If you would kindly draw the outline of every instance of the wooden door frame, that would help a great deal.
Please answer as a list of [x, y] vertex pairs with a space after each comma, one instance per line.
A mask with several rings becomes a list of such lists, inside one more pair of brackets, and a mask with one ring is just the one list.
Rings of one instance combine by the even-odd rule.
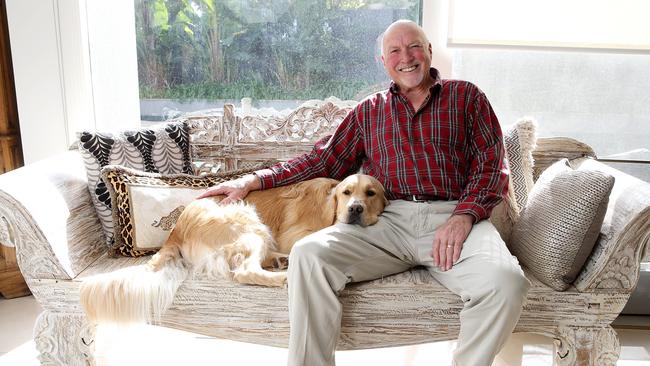
[[0, 0], [0, 174], [18, 168], [24, 164], [20, 138], [20, 132], [14, 80], [12, 60], [7, 18], [6, 4], [6, 0]]
[[[6, 8], [6, 0], [0, 0], [0, 174], [17, 168], [23, 165], [23, 158], [20, 140], [20, 133], [15, 89]], [[30, 293], [21, 273], [16, 260], [15, 248], [6, 246], [0, 243], [0, 294], [6, 298], [12, 298], [26, 295]]]

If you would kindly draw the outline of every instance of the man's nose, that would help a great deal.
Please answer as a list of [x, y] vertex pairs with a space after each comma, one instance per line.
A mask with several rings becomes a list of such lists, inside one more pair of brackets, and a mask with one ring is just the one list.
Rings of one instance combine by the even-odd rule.
[[412, 60], [413, 59], [413, 55], [411, 49], [407, 47], [407, 48], [400, 52], [400, 57], [402, 62], [407, 62]]

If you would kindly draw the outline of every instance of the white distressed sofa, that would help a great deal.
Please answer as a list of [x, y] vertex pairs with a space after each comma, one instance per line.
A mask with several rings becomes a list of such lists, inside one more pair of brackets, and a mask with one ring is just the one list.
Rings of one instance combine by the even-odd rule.
[[[145, 262], [148, 258], [112, 258], [107, 256], [101, 228], [89, 195], [84, 167], [78, 152], [73, 150], [0, 176], [0, 242], [16, 247], [19, 265], [30, 289], [44, 309], [35, 325], [34, 336], [42, 365], [93, 365], [94, 326], [87, 324], [79, 304], [78, 291], [81, 278]], [[556, 292], [529, 275], [533, 284], [515, 332], [532, 332], [555, 338], [555, 363], [559, 365], [614, 365], [619, 355], [617, 335], [610, 325], [619, 314], [637, 283], [640, 265], [650, 237], [650, 185], [597, 162], [591, 163], [613, 175], [616, 180], [598, 242], [582, 273], [567, 292]], [[369, 282], [349, 285], [341, 295], [344, 311], [338, 349], [355, 349], [406, 345], [458, 338], [461, 301], [419, 268], [404, 273]], [[207, 162], [201, 168], [206, 170], [216, 163], [227, 169], [240, 168], [248, 163], [275, 158], [287, 158], [309, 149], [312, 141], [334, 128], [351, 106], [320, 102], [301, 107], [285, 118], [236, 117], [231, 106], [226, 108], [223, 116], [202, 116], [186, 117], [193, 128], [193, 160]], [[172, 306], [161, 319], [161, 325], [217, 337], [261, 344], [285, 347], [288, 339], [286, 290], [242, 285], [228, 281], [197, 278], [183, 283]], [[595, 155], [588, 146], [568, 138], [539, 139], [534, 153], [536, 174], [561, 157], [576, 158]], [[269, 136], [275, 136], [275, 142], [267, 142]]]

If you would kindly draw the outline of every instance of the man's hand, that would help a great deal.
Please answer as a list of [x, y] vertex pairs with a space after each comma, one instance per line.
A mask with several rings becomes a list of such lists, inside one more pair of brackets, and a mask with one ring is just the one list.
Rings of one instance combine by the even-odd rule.
[[473, 226], [473, 217], [465, 213], [460, 215], [453, 215], [443, 224], [437, 228], [434, 239], [432, 253], [434, 265], [439, 267], [443, 272], [451, 269], [452, 265], [459, 259], [463, 246], [464, 241], [466, 240]]
[[209, 188], [196, 199], [198, 199], [218, 195], [227, 195], [219, 204], [227, 204], [237, 202], [243, 199], [251, 191], [261, 189], [261, 183], [259, 179], [256, 175], [250, 174], [237, 179], [224, 182]]

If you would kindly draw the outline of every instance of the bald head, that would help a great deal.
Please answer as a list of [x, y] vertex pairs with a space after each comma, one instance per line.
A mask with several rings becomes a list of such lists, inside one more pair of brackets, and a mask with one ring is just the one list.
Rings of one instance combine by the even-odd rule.
[[405, 19], [401, 19], [394, 22], [388, 26], [382, 35], [381, 50], [382, 57], [385, 53], [388, 48], [386, 43], [391, 40], [394, 35], [402, 33], [405, 31], [411, 31], [416, 32], [419, 38], [420, 38], [424, 45], [429, 45], [429, 41], [423, 29], [416, 23], [410, 20]]

